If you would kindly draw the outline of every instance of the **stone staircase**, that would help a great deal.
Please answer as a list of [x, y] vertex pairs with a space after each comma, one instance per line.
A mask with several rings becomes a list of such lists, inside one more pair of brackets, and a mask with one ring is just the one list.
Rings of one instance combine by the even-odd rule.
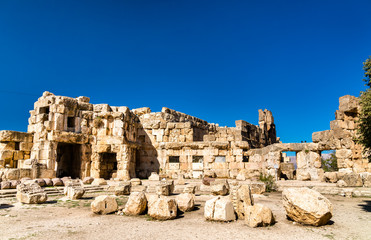
[[[63, 195], [64, 193], [63, 194], [64, 187], [47, 187], [42, 189], [47, 193], [48, 196], [52, 196]], [[3, 190], [0, 190], [0, 199], [5, 198], [15, 198], [16, 196], [17, 190], [15, 189], [7, 189]], [[105, 191], [105, 186], [100, 186], [84, 185], [85, 192], [87, 193], [91, 193]]]

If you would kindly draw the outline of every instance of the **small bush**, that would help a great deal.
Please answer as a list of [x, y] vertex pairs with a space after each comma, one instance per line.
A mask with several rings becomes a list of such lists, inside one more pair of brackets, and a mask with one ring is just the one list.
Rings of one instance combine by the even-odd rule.
[[271, 175], [267, 175], [261, 174], [260, 173], [259, 180], [265, 183], [266, 187], [266, 192], [271, 192], [276, 191], [277, 188], [275, 182], [275, 177]]
[[337, 158], [334, 151], [333, 151], [328, 159], [321, 158], [322, 170], [323, 168], [324, 172], [333, 172], [338, 171]]

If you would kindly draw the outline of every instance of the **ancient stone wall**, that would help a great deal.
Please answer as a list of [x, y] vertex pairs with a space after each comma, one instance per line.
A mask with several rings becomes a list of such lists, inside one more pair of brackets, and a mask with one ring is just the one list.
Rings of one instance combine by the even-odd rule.
[[215, 124], [210, 124], [203, 120], [164, 107], [161, 112], [152, 112], [148, 109], [133, 110], [133, 112], [138, 112], [140, 121], [142, 127], [138, 131], [138, 138], [142, 145], [138, 154], [139, 163], [137, 166], [137, 172], [139, 177], [148, 177], [152, 171], [158, 172], [159, 171], [167, 177], [173, 177], [181, 174], [195, 178], [205, 175], [205, 173], [219, 177], [235, 178], [241, 169], [250, 168], [246, 152], [248, 149], [265, 146], [269, 144], [277, 141], [274, 123], [272, 115], [268, 110], [261, 111], [263, 114], [260, 120], [260, 127], [248, 123], [242, 120], [236, 121], [236, 127], [220, 127]]
[[339, 110], [336, 110], [335, 115], [335, 120], [330, 122], [330, 130], [313, 133], [312, 138], [313, 142], [318, 144], [320, 149], [325, 150], [336, 150], [336, 155], [339, 169], [344, 171], [345, 170], [352, 171], [357, 173], [364, 172], [371, 172], [371, 165], [365, 155], [363, 157], [363, 147], [360, 145], [355, 143], [357, 123], [360, 111], [359, 99], [353, 96], [347, 95], [339, 98]]

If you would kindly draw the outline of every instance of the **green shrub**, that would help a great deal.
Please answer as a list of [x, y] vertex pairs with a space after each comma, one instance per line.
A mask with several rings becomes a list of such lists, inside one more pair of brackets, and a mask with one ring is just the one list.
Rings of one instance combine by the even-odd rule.
[[275, 182], [275, 177], [271, 175], [267, 175], [261, 174], [260, 173], [259, 180], [265, 183], [266, 187], [266, 192], [271, 192], [276, 191], [277, 188]]

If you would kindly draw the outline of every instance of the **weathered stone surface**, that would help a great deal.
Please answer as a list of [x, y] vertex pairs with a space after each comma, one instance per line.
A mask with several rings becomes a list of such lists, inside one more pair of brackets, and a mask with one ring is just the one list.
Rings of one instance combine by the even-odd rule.
[[325, 174], [324, 175], [327, 182], [336, 183], [338, 180], [337, 173], [335, 172], [325, 172]]
[[85, 191], [83, 186], [80, 180], [71, 180], [67, 182], [66, 183], [64, 189], [64, 193], [67, 197], [68, 199], [73, 200], [80, 199], [84, 195]]
[[252, 194], [249, 185], [242, 185], [238, 187], [236, 195], [236, 205], [235, 203], [236, 210], [235, 208], [238, 218], [240, 219], [244, 219], [245, 217], [245, 207], [248, 206], [254, 205], [254, 202]]
[[195, 194], [196, 188], [196, 186], [192, 185], [186, 185], [183, 191], [183, 193], [188, 193]]
[[176, 196], [176, 200], [179, 210], [184, 212], [191, 211], [195, 208], [194, 207], [195, 198], [194, 194], [188, 193], [183, 193]]
[[287, 216], [294, 221], [308, 225], [319, 226], [326, 224], [330, 220], [332, 216], [332, 205], [330, 201], [325, 197], [316, 191], [312, 190], [308, 188], [285, 188], [282, 194], [283, 198], [283, 204], [286, 211]]
[[177, 214], [177, 205], [176, 201], [165, 196], [160, 196], [155, 200], [151, 200], [151, 204], [148, 205], [148, 215], [155, 219], [162, 220], [170, 220], [176, 218]]
[[211, 191], [213, 195], [219, 195], [224, 196], [228, 194], [229, 192], [228, 188], [227, 188], [226, 184], [220, 183], [222, 184], [212, 184], [211, 187]]
[[48, 186], [53, 186], [53, 183], [51, 179], [49, 178], [44, 178], [45, 185]]
[[11, 189], [11, 181], [2, 181], [1, 184], [1, 189]]
[[101, 178], [95, 178], [91, 184], [91, 185], [98, 186], [103, 185], [107, 185], [107, 181], [105, 179]]
[[265, 183], [261, 182], [256, 182], [258, 183], [251, 183], [249, 184], [251, 192], [251, 194], [261, 194], [265, 192], [266, 191], [266, 187]]
[[256, 204], [252, 206], [245, 205], [245, 222], [248, 226], [253, 227], [263, 227], [271, 225], [273, 225], [275, 221], [272, 211], [267, 207], [260, 204]]
[[115, 186], [115, 194], [116, 196], [123, 195], [129, 195], [131, 190], [131, 183], [129, 182], [124, 182], [122, 183], [118, 184], [120, 185]]
[[64, 186], [63, 181], [59, 178], [53, 178], [51, 181], [53, 182], [53, 186]]
[[234, 211], [233, 204], [228, 197], [216, 197], [207, 201], [206, 200], [204, 211], [204, 216], [206, 220], [221, 221], [232, 221], [236, 219], [236, 217]]
[[339, 187], [347, 187], [347, 183], [343, 180], [339, 180], [338, 182], [337, 180], [336, 186]]
[[171, 191], [170, 189], [170, 185], [168, 184], [158, 184], [160, 185], [156, 185], [156, 193], [159, 195], [169, 196]]
[[147, 199], [144, 193], [142, 192], [132, 192], [130, 195], [128, 200], [126, 204], [123, 212], [127, 215], [138, 215], [142, 214], [145, 210], [147, 206]]
[[84, 177], [83, 182], [85, 184], [91, 184], [94, 180], [94, 178], [92, 177]]
[[45, 180], [41, 178], [37, 178], [39, 179], [36, 179], [36, 182], [40, 185], [38, 186], [42, 187], [46, 186]]
[[22, 203], [31, 204], [37, 204], [44, 203], [47, 199], [47, 195], [40, 186], [36, 183], [26, 184], [22, 183], [17, 186], [17, 194], [16, 196], [18, 201]]
[[152, 172], [148, 179], [148, 180], [153, 181], [159, 181], [160, 179], [159, 175], [155, 172]]
[[347, 173], [342, 177], [341, 181], [342, 179], [346, 184], [349, 187], [359, 187], [363, 186], [363, 182], [361, 177], [360, 174], [354, 173]]
[[11, 185], [11, 189], [16, 189], [18, 184], [22, 183], [18, 180], [10, 180]]
[[132, 186], [142, 185], [142, 181], [138, 178], [132, 178], [130, 181]]
[[371, 187], [371, 173], [368, 173], [366, 172], [361, 174], [364, 187]]
[[115, 197], [110, 195], [102, 195], [97, 197], [96, 197], [92, 203], [91, 204], [91, 209], [94, 213], [99, 214], [103, 214], [101, 215], [112, 213], [118, 210], [118, 205]]

